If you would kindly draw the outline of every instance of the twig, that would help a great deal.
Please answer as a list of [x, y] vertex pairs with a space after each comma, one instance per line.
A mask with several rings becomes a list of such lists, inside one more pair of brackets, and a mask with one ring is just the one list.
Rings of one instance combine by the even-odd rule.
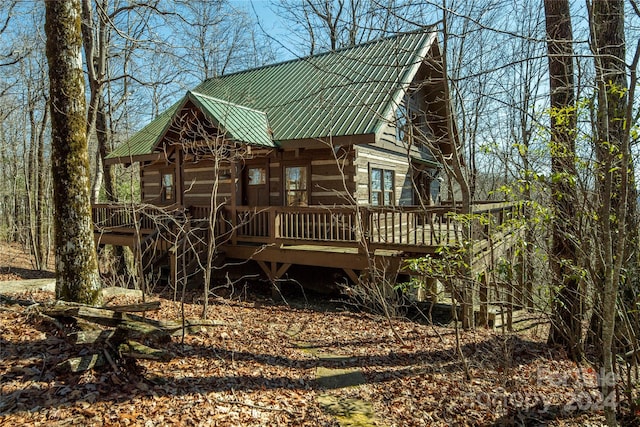
[[38, 317], [42, 320], [46, 321], [52, 324], [58, 328], [61, 332], [65, 332], [66, 334], [66, 329], [62, 323], [55, 318], [47, 315], [43, 313], [38, 313]]
[[113, 360], [107, 349], [103, 349], [103, 353], [107, 361], [111, 366], [116, 373], [120, 372], [118, 367]]
[[262, 406], [244, 402], [242, 402], [236, 399], [232, 400], [226, 400], [219, 398], [214, 399], [219, 403], [223, 403], [230, 404], [239, 405], [261, 410], [277, 412], [284, 412], [294, 417], [302, 415], [292, 411], [285, 408], [276, 408], [268, 406]]

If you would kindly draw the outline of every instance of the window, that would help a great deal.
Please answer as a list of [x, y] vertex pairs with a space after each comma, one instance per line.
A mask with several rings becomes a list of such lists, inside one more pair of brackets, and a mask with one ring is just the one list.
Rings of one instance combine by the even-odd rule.
[[[427, 124], [425, 112], [422, 106], [420, 91], [416, 91], [411, 94], [406, 96], [395, 111], [395, 117], [396, 139], [400, 141], [416, 143], [415, 138], [422, 139], [432, 137], [432, 132]], [[441, 118], [436, 118], [436, 123], [442, 122]]]
[[371, 168], [370, 173], [370, 201], [372, 206], [389, 206], [394, 205], [395, 200], [394, 191], [394, 171], [378, 168]]
[[262, 185], [266, 184], [266, 169], [263, 167], [250, 167], [247, 172], [248, 180], [248, 185], [252, 186], [255, 185]]
[[408, 117], [408, 112], [404, 101], [396, 110], [396, 119], [395, 123], [396, 131], [396, 139], [400, 141], [404, 141], [407, 135], [406, 134], [408, 127], [409, 122]]
[[308, 195], [308, 178], [307, 167], [301, 166], [294, 166], [292, 167], [285, 167], [285, 202], [287, 206], [301, 206], [308, 205], [309, 200]]
[[162, 187], [162, 191], [161, 195], [162, 197], [162, 201], [173, 201], [175, 196], [174, 176], [173, 172], [166, 172], [162, 174], [162, 181], [161, 183]]

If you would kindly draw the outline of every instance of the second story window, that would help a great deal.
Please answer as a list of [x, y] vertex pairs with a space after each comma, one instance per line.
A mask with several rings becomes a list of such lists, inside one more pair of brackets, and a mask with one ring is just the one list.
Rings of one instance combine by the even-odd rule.
[[408, 118], [408, 112], [404, 101], [396, 110], [395, 126], [396, 130], [396, 139], [400, 141], [406, 140], [409, 121]]

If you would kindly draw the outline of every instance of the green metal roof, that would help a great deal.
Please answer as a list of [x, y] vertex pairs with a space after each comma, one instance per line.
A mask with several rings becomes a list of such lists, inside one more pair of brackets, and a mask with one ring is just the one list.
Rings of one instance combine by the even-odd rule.
[[[200, 103], [200, 107], [219, 120], [229, 133], [242, 142], [266, 145], [283, 141], [341, 136], [375, 134], [392, 115], [436, 36], [431, 31], [407, 33], [344, 49], [209, 79], [196, 87], [191, 93]], [[149, 154], [181, 102], [179, 102], [157, 118], [108, 156], [112, 158]], [[269, 132], [265, 134], [263, 126], [267, 115]]]
[[[180, 111], [189, 100], [200, 109], [205, 115], [215, 126], [224, 130], [226, 139], [249, 144], [270, 147], [276, 147], [270, 134], [269, 125], [266, 113], [256, 110], [211, 97], [205, 95], [197, 92], [189, 91], [180, 103]], [[160, 142], [157, 138], [155, 146], [157, 147]], [[162, 132], [158, 138], [162, 138], [165, 132]], [[168, 122], [167, 127], [172, 123]]]

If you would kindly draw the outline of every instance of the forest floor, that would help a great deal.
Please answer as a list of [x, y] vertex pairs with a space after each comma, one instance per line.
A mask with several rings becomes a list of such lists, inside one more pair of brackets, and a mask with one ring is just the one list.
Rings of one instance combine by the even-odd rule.
[[[313, 304], [294, 298], [287, 304], [272, 302], [265, 291], [256, 290], [237, 297], [214, 298], [207, 317], [225, 322], [225, 326], [208, 326], [196, 334], [173, 338], [165, 347], [175, 356], [168, 362], [138, 361], [135, 369], [102, 368], [76, 374], [55, 372], [54, 365], [87, 350], [76, 347], [54, 327], [30, 317], [28, 307], [0, 301], [0, 426], [43, 425], [112, 425], [133, 426], [188, 425], [245, 426], [399, 426], [602, 425], [603, 417], [593, 369], [574, 364], [561, 352], [545, 345], [546, 328], [534, 318], [526, 318], [529, 328], [515, 334], [483, 329], [460, 333], [460, 347], [472, 378], [466, 378], [463, 362], [457, 352], [454, 328], [421, 324], [400, 319], [391, 321], [364, 313], [345, 310], [340, 303]], [[187, 294], [185, 305], [160, 296], [149, 297], [161, 301], [161, 309], [146, 316], [162, 319], [180, 319], [182, 309], [186, 318], [198, 318], [202, 311], [201, 301], [193, 294]], [[12, 294], [11, 298], [40, 303], [54, 299], [53, 292], [35, 291]], [[6, 265], [3, 257], [0, 268], [12, 267], [3, 279], [22, 279], [27, 266]], [[106, 301], [111, 305], [137, 302], [132, 296], [120, 296]]]

